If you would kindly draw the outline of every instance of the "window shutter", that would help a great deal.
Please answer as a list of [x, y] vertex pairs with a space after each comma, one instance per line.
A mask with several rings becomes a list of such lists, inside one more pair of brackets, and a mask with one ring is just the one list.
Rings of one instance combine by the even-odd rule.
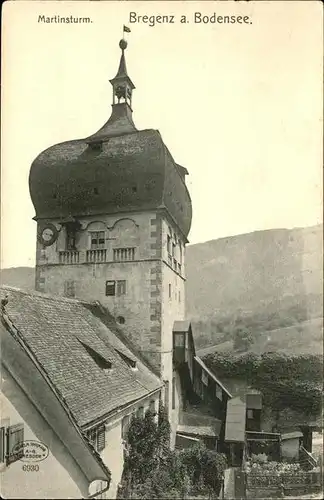
[[97, 433], [97, 451], [102, 451], [105, 447], [105, 428], [106, 427], [102, 426], [98, 428]]
[[106, 296], [114, 296], [115, 294], [115, 281], [106, 281]]
[[24, 439], [24, 428], [23, 424], [15, 424], [17, 425], [10, 426], [7, 431], [8, 439], [7, 463], [9, 464], [14, 462], [22, 458], [23, 454], [23, 446], [20, 450], [18, 446], [19, 443], [23, 443]]
[[0, 429], [0, 463], [4, 463], [5, 459], [5, 429], [6, 428], [2, 427]]

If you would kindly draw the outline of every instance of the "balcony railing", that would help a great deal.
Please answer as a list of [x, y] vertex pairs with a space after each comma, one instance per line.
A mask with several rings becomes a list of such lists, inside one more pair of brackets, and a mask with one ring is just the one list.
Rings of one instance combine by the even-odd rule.
[[59, 254], [59, 263], [64, 264], [78, 264], [79, 262], [79, 252], [77, 251], [60, 251]]
[[106, 262], [107, 249], [95, 249], [93, 250], [87, 250], [86, 255], [86, 261], [89, 263], [99, 263]]

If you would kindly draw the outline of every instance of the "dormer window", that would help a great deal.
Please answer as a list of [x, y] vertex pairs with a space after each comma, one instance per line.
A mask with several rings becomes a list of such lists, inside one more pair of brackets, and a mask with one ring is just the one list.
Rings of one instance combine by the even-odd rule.
[[106, 371], [111, 369], [112, 367], [112, 363], [107, 359], [93, 349], [91, 347], [79, 340], [79, 341], [84, 348], [91, 357], [98, 367]]
[[93, 151], [100, 151], [98, 152], [102, 151], [102, 142], [100, 141], [96, 142], [93, 142], [89, 143], [89, 148]]

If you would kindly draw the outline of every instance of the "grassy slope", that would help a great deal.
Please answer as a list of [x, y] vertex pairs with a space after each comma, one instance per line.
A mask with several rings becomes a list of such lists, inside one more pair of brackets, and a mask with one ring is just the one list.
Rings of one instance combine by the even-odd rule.
[[[250, 349], [250, 352], [254, 352], [258, 354], [265, 352], [281, 352], [294, 355], [307, 354], [323, 354], [323, 318], [318, 318], [303, 322], [293, 326], [278, 329], [266, 332], [260, 335]], [[203, 356], [216, 352], [226, 352], [233, 351], [233, 341], [229, 340], [220, 344], [208, 347], [198, 350], [198, 355]]]

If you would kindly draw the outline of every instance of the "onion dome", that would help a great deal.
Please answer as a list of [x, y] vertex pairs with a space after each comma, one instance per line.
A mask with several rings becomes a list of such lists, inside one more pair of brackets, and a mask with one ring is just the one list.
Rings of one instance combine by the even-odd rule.
[[189, 234], [192, 215], [190, 195], [185, 184], [185, 176], [189, 172], [183, 167], [176, 164], [157, 130], [148, 129], [137, 131], [132, 116], [132, 94], [135, 87], [127, 72], [125, 54], [127, 44], [125, 40], [121, 40], [119, 45], [122, 52], [119, 66], [116, 76], [110, 82], [113, 89], [112, 113], [107, 122], [94, 134], [84, 139], [72, 140], [55, 145], [42, 152], [32, 163], [29, 179], [30, 194], [36, 213], [35, 220], [76, 218], [97, 214], [109, 214], [134, 211], [166, 209], [185, 237]]

